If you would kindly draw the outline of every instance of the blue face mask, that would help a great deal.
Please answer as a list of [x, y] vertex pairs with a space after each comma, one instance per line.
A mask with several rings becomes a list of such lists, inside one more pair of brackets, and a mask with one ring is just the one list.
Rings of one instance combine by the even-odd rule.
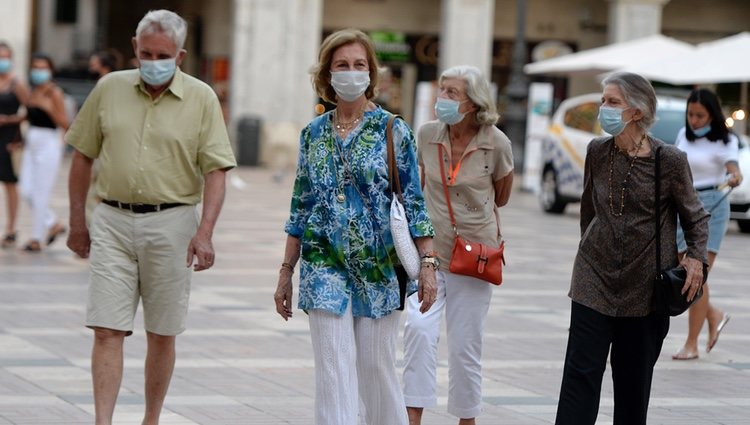
[[8, 58], [0, 58], [0, 74], [5, 74], [9, 72], [11, 70], [12, 66], [12, 61]]
[[450, 99], [438, 97], [435, 106], [435, 113], [437, 118], [442, 122], [448, 125], [454, 125], [462, 121], [465, 117], [465, 113], [461, 113], [458, 111], [462, 102]]
[[613, 136], [619, 135], [630, 121], [626, 122], [622, 122], [622, 112], [629, 108], [622, 109], [605, 106], [600, 106], [598, 118], [600, 125], [603, 130]]
[[47, 69], [32, 69], [30, 72], [30, 83], [33, 85], [40, 85], [45, 83], [51, 79], [51, 71]]
[[170, 59], [152, 60], [139, 60], [140, 64], [139, 72], [143, 81], [150, 86], [161, 86], [167, 83], [173, 76], [176, 70], [176, 58], [168, 58]]
[[692, 129], [692, 126], [691, 128], [696, 137], [703, 137], [711, 131], [711, 123], [709, 123], [709, 124], [703, 127], [696, 129]]

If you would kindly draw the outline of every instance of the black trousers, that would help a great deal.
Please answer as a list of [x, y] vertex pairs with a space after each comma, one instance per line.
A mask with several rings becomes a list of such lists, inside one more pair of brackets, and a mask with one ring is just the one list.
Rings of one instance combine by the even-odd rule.
[[594, 425], [598, 414], [602, 380], [611, 346], [610, 359], [614, 392], [614, 425], [646, 425], [649, 400], [654, 366], [660, 353], [663, 341], [669, 329], [669, 316], [663, 313], [653, 313], [645, 317], [615, 317], [607, 316], [573, 301], [571, 312], [571, 322], [555, 425]]

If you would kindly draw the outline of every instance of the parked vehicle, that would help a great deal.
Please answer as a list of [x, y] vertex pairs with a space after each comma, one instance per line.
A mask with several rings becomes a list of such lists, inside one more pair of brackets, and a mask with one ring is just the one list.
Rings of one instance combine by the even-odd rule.
[[[573, 97], [563, 101], [553, 115], [548, 133], [542, 140], [542, 165], [541, 188], [538, 196], [543, 210], [549, 213], [562, 213], [569, 203], [579, 202], [583, 189], [584, 160], [588, 143], [595, 137], [605, 135], [600, 126], [597, 119], [601, 98], [600, 92]], [[667, 143], [673, 144], [680, 128], [684, 126], [686, 103], [685, 99], [668, 96], [658, 96], [656, 124], [650, 129], [653, 136]]]
[[750, 137], [743, 135], [740, 138], [739, 161], [740, 169], [743, 175], [743, 180], [741, 184], [733, 189], [729, 196], [730, 206], [730, 218], [737, 221], [741, 232], [746, 233], [750, 233]]

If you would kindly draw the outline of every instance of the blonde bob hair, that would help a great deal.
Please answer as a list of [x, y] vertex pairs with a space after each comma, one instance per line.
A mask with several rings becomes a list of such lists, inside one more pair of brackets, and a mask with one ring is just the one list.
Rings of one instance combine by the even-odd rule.
[[332, 58], [335, 51], [340, 47], [354, 43], [358, 43], [364, 47], [369, 69], [370, 84], [365, 93], [366, 99], [373, 99], [376, 95], [376, 88], [378, 84], [378, 64], [373, 43], [365, 33], [356, 29], [351, 28], [337, 31], [331, 34], [322, 42], [318, 55], [318, 63], [312, 67], [311, 71], [313, 87], [318, 95], [327, 102], [336, 103], [337, 96], [331, 84], [331, 72]]
[[465, 81], [466, 85], [466, 94], [471, 101], [479, 108], [476, 114], [476, 120], [479, 125], [495, 125], [499, 117], [497, 110], [490, 91], [490, 84], [479, 69], [473, 66], [463, 65], [447, 68], [440, 76], [439, 81], [440, 85], [446, 79], [459, 79]]

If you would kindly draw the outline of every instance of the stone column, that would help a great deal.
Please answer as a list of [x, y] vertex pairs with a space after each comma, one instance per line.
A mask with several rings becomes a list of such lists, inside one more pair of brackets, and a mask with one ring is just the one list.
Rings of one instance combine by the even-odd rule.
[[[235, 129], [242, 118], [250, 116], [261, 118], [264, 134], [272, 134], [275, 126], [294, 126], [300, 128], [314, 116], [314, 105], [317, 98], [312, 88], [309, 70], [316, 60], [322, 32], [322, 0], [233, 0], [234, 25], [232, 36], [234, 44], [232, 48], [230, 81], [230, 128]], [[259, 143], [263, 152], [264, 139]]]
[[478, 67], [486, 76], [490, 77], [492, 62], [492, 49], [494, 21], [494, 0], [442, 0], [442, 17], [439, 54], [439, 72], [456, 65], [472, 65]]
[[611, 44], [640, 38], [661, 33], [662, 15], [662, 8], [671, 0], [607, 0], [610, 2], [609, 9], [609, 29], [608, 40]]
[[31, 44], [31, 18], [32, 0], [0, 0], [0, 8], [3, 12], [0, 15], [0, 40], [7, 42], [13, 50], [13, 72], [20, 78], [25, 81], [28, 68]]

